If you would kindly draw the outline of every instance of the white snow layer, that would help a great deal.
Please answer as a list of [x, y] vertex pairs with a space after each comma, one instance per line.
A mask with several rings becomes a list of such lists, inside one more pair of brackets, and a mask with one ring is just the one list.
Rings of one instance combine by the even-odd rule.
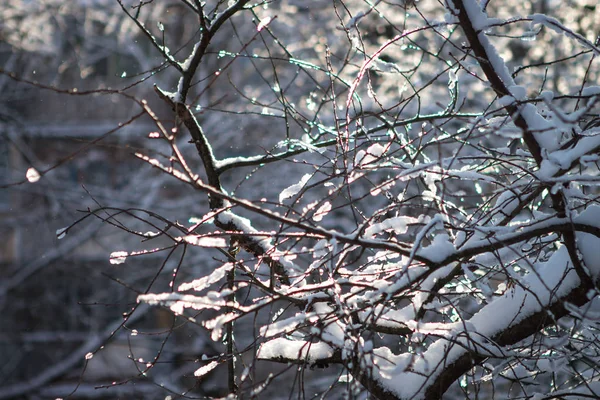
[[332, 347], [327, 344], [322, 342], [318, 343], [312, 343], [304, 341], [294, 341], [282, 338], [277, 338], [261, 345], [257, 355], [259, 359], [278, 359], [282, 358], [288, 360], [296, 360], [315, 361], [332, 357], [334, 353]]
[[[523, 278], [517, 286], [483, 308], [469, 320], [454, 324], [448, 329], [442, 325], [422, 326], [429, 331], [435, 329], [445, 337], [432, 344], [421, 357], [412, 359], [413, 365], [412, 371], [405, 371], [407, 364], [407, 354], [395, 355], [387, 348], [375, 349], [388, 361], [380, 363], [373, 371], [374, 377], [388, 390], [403, 398], [423, 398], [427, 383], [432, 381], [447, 366], [471, 349], [487, 355], [498, 351], [497, 347], [484, 338], [492, 338], [499, 333], [547, 307], [579, 286], [580, 280], [573, 268], [567, 249], [562, 247], [546, 262], [537, 264], [529, 274]], [[577, 237], [577, 244], [586, 266], [595, 280], [600, 274], [600, 260], [597, 256], [597, 249], [600, 245], [600, 241], [595, 235], [578, 232]], [[595, 206], [589, 208], [576, 218], [573, 222], [585, 223], [600, 227], [600, 207]]]
[[186, 291], [192, 289], [196, 291], [200, 291], [206, 288], [222, 279], [228, 271], [230, 271], [235, 266], [231, 263], [227, 263], [216, 269], [209, 275], [195, 280], [191, 282], [184, 283], [179, 286], [178, 291]]
[[364, 237], [367, 238], [372, 238], [376, 235], [381, 232], [393, 230], [397, 234], [401, 234], [406, 233], [408, 228], [408, 224], [419, 222], [416, 218], [408, 216], [398, 216], [396, 217], [389, 218], [379, 223], [376, 223], [370, 226], [365, 230]]
[[305, 174], [298, 183], [294, 184], [290, 186], [285, 189], [280, 193], [279, 198], [280, 204], [284, 200], [288, 198], [290, 198], [297, 194], [306, 184], [308, 182], [312, 175], [310, 174]]
[[218, 366], [218, 362], [217, 361], [213, 361], [208, 364], [198, 369], [194, 372], [194, 376], [197, 377], [201, 377], [205, 375], [214, 369]]

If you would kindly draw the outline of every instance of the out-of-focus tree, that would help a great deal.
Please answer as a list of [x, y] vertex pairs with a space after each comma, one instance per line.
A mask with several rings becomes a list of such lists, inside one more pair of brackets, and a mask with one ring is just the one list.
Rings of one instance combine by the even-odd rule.
[[[600, 22], [593, 2], [573, 1], [568, 11], [549, 0], [528, 3], [450, 0], [444, 2], [382, 1], [208, 1], [186, 0], [167, 2], [118, 0], [110, 14], [129, 34], [115, 36], [123, 43], [136, 43], [139, 74], [130, 87], [103, 91], [131, 107], [132, 116], [116, 114], [133, 124], [139, 117], [153, 125], [143, 143], [130, 148], [147, 175], [128, 181], [131, 190], [160, 179], [161, 186], [140, 205], [124, 206], [117, 196], [98, 201], [58, 234], [66, 240], [96, 218], [126, 238], [108, 250], [111, 263], [132, 269], [156, 265], [143, 289], [125, 282], [138, 299], [119, 328], [132, 330], [133, 339], [154, 334], [134, 320], [150, 303], [177, 316], [163, 334], [163, 345], [187, 327], [204, 327], [215, 344], [203, 343], [177, 359], [180, 373], [196, 377], [177, 381], [177, 396], [208, 395], [211, 375], [228, 376], [217, 394], [243, 398], [323, 396], [363, 398], [369, 393], [379, 399], [496, 398], [582, 398], [599, 396], [598, 302], [600, 214], [597, 202], [598, 150], [600, 145], [598, 41], [592, 28]], [[119, 382], [160, 382], [165, 376], [161, 360], [168, 359], [159, 348], [152, 359], [136, 362], [139, 376]], [[30, 76], [5, 72], [4, 77], [57, 94], [59, 84], [35, 84]], [[19, 178], [40, 186], [54, 166], [44, 170], [32, 166]], [[38, 387], [11, 385], [4, 393], [25, 393]], [[81, 99], [82, 91], [64, 90], [65, 97]], [[153, 94], [142, 91], [148, 81], [155, 82]], [[88, 361], [103, 353], [90, 350]]]

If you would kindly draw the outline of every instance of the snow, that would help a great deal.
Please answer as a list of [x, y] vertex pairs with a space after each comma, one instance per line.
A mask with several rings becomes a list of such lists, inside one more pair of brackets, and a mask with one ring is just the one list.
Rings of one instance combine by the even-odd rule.
[[[278, 261], [285, 269], [288, 276], [291, 276], [300, 270], [291, 260], [295, 255], [288, 252], [280, 252], [274, 247], [270, 238], [270, 234], [261, 233], [253, 227], [249, 219], [237, 215], [230, 211], [224, 211], [217, 214], [216, 217], [221, 223], [234, 225], [236, 230], [249, 234], [248, 236], [258, 236], [257, 240], [257, 244], [262, 248], [264, 252], [274, 260]], [[250, 207], [255, 207], [252, 203], [237, 199], [239, 205], [247, 204]], [[304, 279], [300, 279], [296, 281], [296, 285], [304, 285]]]
[[[338, 318], [334, 309], [330, 306], [323, 302], [319, 302], [312, 305], [321, 323], [323, 323], [324, 327], [319, 329], [319, 334], [322, 339], [334, 345], [342, 347], [344, 346], [345, 336], [344, 332], [345, 330], [345, 324]], [[339, 295], [335, 297], [339, 299]]]
[[527, 96], [526, 93], [526, 88], [522, 86], [517, 85], [513, 85], [508, 88], [511, 94], [515, 99], [520, 100], [525, 100]]
[[[184, 62], [180, 63], [180, 65], [183, 71], [188, 71], [191, 63], [201, 43], [202, 42], [196, 42], [192, 51], [188, 57]], [[181, 93], [182, 83], [182, 78], [180, 78], [178, 86], [178, 93]]]
[[[459, 170], [450, 170], [445, 173], [451, 177], [466, 180], [475, 181], [477, 180], [489, 182], [496, 182], [496, 179], [490, 176], [474, 171], [463, 169]], [[472, 168], [468, 166], [464, 168]]]
[[129, 256], [128, 252], [124, 251], [115, 251], [117, 252], [112, 252], [110, 255], [110, 263], [116, 265], [124, 263], [126, 261], [128, 254]]
[[540, 96], [545, 102], [549, 102], [554, 99], [555, 95], [553, 91], [549, 90], [543, 90], [540, 95]]
[[551, 120], [555, 125], [558, 130], [562, 132], [569, 132], [574, 129], [576, 132], [579, 128], [579, 124], [581, 120], [585, 118], [585, 114], [589, 113], [595, 102], [594, 100], [589, 101], [586, 107], [581, 108], [573, 112], [565, 112], [559, 109], [550, 103], [546, 105], [550, 108], [551, 112], [549, 116]]
[[586, 86], [582, 91], [582, 96], [595, 96], [600, 95], [600, 86]]
[[312, 176], [311, 174], [305, 174], [298, 183], [292, 185], [288, 187], [281, 192], [279, 196], [279, 201], [281, 204], [284, 200], [292, 197], [302, 190], [306, 184]]
[[220, 364], [216, 361], [213, 361], [198, 369], [194, 372], [194, 376], [198, 378], [203, 376], [205, 375], [217, 367]]
[[391, 62], [387, 62], [382, 60], [378, 58], [376, 58], [370, 68], [379, 72], [388, 73], [398, 73], [402, 72], [401, 68], [396, 64]]
[[[598, 257], [598, 249], [600, 245], [599, 238], [590, 233], [578, 232], [576, 234], [578, 251], [579, 250], [582, 255], [585, 266], [589, 271], [592, 277], [597, 279], [600, 275], [600, 257]], [[600, 226], [600, 207], [596, 206], [592, 206], [583, 211], [581, 214], [574, 218], [574, 222], [592, 224], [596, 226]]]
[[201, 291], [225, 277], [226, 273], [231, 270], [235, 266], [231, 263], [227, 263], [216, 269], [209, 275], [198, 279], [196, 279], [191, 282], [184, 283], [179, 286], [178, 291], [185, 291], [190, 290]]
[[[230, 211], [224, 211], [216, 215], [216, 217], [221, 223], [228, 224], [233, 224], [237, 230], [248, 234], [255, 235], [259, 233], [252, 225], [249, 219], [239, 216]], [[265, 252], [270, 251], [273, 247], [270, 239], [268, 238], [259, 240], [259, 243]]]
[[182, 96], [184, 83], [184, 78], [183, 76], [179, 79], [178, 83], [177, 92], [173, 94], [171, 98], [174, 103], [177, 104], [182, 103], [183, 99], [183, 94]]
[[450, 89], [454, 89], [459, 80], [458, 77], [458, 71], [455, 69], [451, 69], [449, 72], [449, 85]]
[[593, 153], [600, 147], [600, 134], [596, 134], [594, 135], [581, 138], [574, 147], [563, 150], [557, 150], [548, 154], [547, 158], [542, 163], [540, 169], [536, 175], [542, 181], [548, 181], [559, 172], [566, 169], [576, 161], [586, 154]]
[[559, 399], [563, 398], [571, 400], [586, 400], [596, 398], [600, 398], [600, 382], [594, 381], [596, 382], [584, 382], [579, 386], [566, 389], [553, 391], [550, 393], [541, 395], [537, 398], [534, 396], [532, 400], [544, 399], [548, 399], [548, 394], [553, 398]]
[[180, 239], [187, 243], [195, 246], [206, 247], [218, 247], [223, 248], [227, 247], [227, 243], [224, 237], [217, 237], [194, 235], [187, 235]]
[[288, 334], [293, 332], [297, 330], [298, 326], [306, 321], [311, 321], [316, 322], [317, 313], [307, 313], [301, 312], [292, 317], [275, 322], [262, 327], [261, 326], [260, 333], [262, 337], [267, 338], [275, 336], [282, 334]]
[[522, 132], [519, 128], [514, 125], [514, 123], [510, 117], [493, 117], [488, 120], [480, 125], [478, 129], [483, 132], [490, 133], [503, 137], [513, 139], [520, 139], [522, 136]]
[[223, 307], [236, 306], [236, 304], [228, 304], [225, 300], [219, 299], [219, 292], [210, 292], [205, 296], [186, 295], [177, 293], [171, 293], [149, 294], [139, 295], [137, 299], [138, 301], [152, 305], [166, 305], [170, 307], [172, 311], [180, 315], [183, 314], [183, 309], [188, 308], [197, 310], [210, 309], [218, 310]]
[[448, 257], [456, 251], [456, 250], [448, 235], [446, 234], [437, 234], [434, 238], [432, 243], [428, 246], [420, 249], [415, 253], [419, 256], [424, 257], [431, 261], [436, 263], [440, 262]]
[[325, 239], [322, 239], [317, 242], [313, 248], [313, 258], [321, 259], [321, 258], [330, 253], [329, 245], [329, 241]]
[[271, 359], [304, 360], [309, 362], [313, 362], [333, 357], [334, 352], [333, 348], [324, 342], [312, 343], [305, 341], [294, 341], [282, 338], [276, 338], [261, 345], [256, 356], [260, 359], [267, 360]]
[[[558, 135], [554, 132], [552, 124], [541, 116], [534, 105], [526, 103], [517, 105], [519, 111], [521, 115], [526, 121], [536, 140], [542, 148], [552, 151], [558, 149]], [[491, 65], [510, 92], [510, 97], [520, 100], [525, 100], [524, 89], [516, 84], [509, 71], [506, 64], [489, 40], [484, 32], [479, 32], [478, 38], [485, 50]], [[465, 0], [463, 3], [469, 18], [475, 27], [480, 26], [488, 26], [487, 17], [475, 0]], [[500, 103], [506, 106], [508, 101], [513, 102], [508, 98], [502, 98]]]
[[269, 25], [272, 20], [272, 17], [268, 16], [267, 17], [261, 20], [256, 29], [257, 29], [257, 32], [259, 32], [267, 26]]
[[600, 48], [597, 47], [591, 42], [584, 37], [563, 25], [561, 22], [554, 18], [548, 16], [544, 14], [534, 14], [528, 17], [532, 19], [532, 28], [536, 25], [541, 24], [554, 31], [559, 34], [563, 34], [567, 37], [576, 41], [581, 45], [593, 51], [596, 55], [600, 55]]
[[327, 201], [319, 207], [313, 216], [312, 219], [317, 222], [322, 220], [331, 210], [332, 206], [330, 202]]
[[555, 252], [548, 262], [537, 264], [532, 272], [522, 279], [516, 287], [506, 293], [500, 298], [494, 301], [485, 307], [470, 320], [477, 332], [488, 337], [492, 337], [509, 326], [514, 326], [527, 317], [541, 310], [543, 306], [554, 303], [558, 298], [563, 296], [579, 285], [580, 281], [572, 266], [566, 247], [562, 247]]
[[370, 6], [368, 10], [364, 11], [360, 11], [346, 23], [344, 27], [345, 29], [349, 29], [354, 27], [358, 25], [358, 24], [362, 19], [373, 11], [382, 0], [377, 0], [373, 2], [367, 2]]
[[[427, 379], [432, 380], [443, 368], [466, 352], [465, 347], [470, 350], [474, 347], [483, 354], [497, 354], [500, 349], [486, 340], [515, 325], [563, 297], [580, 284], [580, 280], [574, 270], [567, 250], [562, 246], [548, 261], [535, 264], [528, 274], [521, 278], [516, 287], [508, 290], [500, 297], [490, 303], [468, 320], [450, 324], [436, 323], [417, 323], [413, 320], [417, 299], [413, 299], [413, 304], [401, 310], [374, 310], [380, 317], [377, 323], [384, 326], [401, 327], [408, 326], [418, 332], [442, 336], [419, 357], [407, 354], [395, 355], [386, 347], [375, 349], [373, 353], [382, 359], [373, 370], [375, 377], [383, 386], [402, 398], [422, 398], [424, 394], [421, 390]], [[578, 246], [586, 265], [594, 277], [600, 276], [600, 260], [597, 256], [599, 240], [596, 236], [581, 232], [577, 233]], [[600, 225], [600, 206], [589, 207], [573, 220], [577, 223]], [[555, 218], [547, 221], [541, 221], [520, 230], [535, 229], [563, 221]], [[502, 242], [512, 235], [519, 234], [515, 232], [497, 236], [495, 240]], [[430, 281], [434, 282], [447, 272], [440, 271], [439, 275]], [[359, 314], [362, 320], [368, 319], [368, 314], [364, 312]], [[408, 365], [413, 365], [413, 371], [407, 371]], [[482, 239], [482, 245], [490, 240]], [[423, 292], [430, 290], [424, 287]], [[465, 338], [468, 331], [469, 339]]]
[[57, 239], [61, 240], [62, 239], [65, 237], [68, 231], [68, 227], [64, 227], [66, 228], [57, 229], [56, 232]]
[[[443, 226], [444, 217], [440, 214], [436, 214], [427, 224], [427, 225], [418, 232], [411, 250], [410, 257], [407, 261], [403, 269], [407, 270], [409, 265], [417, 254], [422, 256], [422, 250], [423, 242], [427, 234], [437, 226], [439, 225]], [[421, 254], [417, 253], [421, 252]]]
[[503, 216], [508, 216], [512, 214], [516, 209], [520, 203], [520, 199], [518, 193], [511, 190], [506, 190], [499, 195], [496, 201], [495, 206], [495, 212], [499, 212]]
[[346, 29], [349, 29], [353, 27], [358, 24], [358, 23], [366, 14], [367, 13], [363, 11], [359, 11], [355, 16], [351, 18], [345, 26]]
[[[416, 352], [396, 355], [387, 347], [374, 348], [371, 341], [356, 341], [364, 352], [362, 360], [377, 367], [369, 369], [384, 386], [403, 397], [422, 396], [427, 384], [446, 366], [474, 346], [486, 354], [498, 350], [485, 341], [543, 308], [578, 285], [580, 280], [571, 268], [568, 253], [561, 247], [547, 263], [536, 263], [516, 285], [486, 305], [468, 321], [449, 323], [425, 323], [415, 320], [416, 311], [423, 305], [434, 285], [455, 270], [455, 264], [447, 261], [470, 251], [506, 261], [500, 254], [489, 250], [490, 245], [501, 244], [505, 251], [512, 251], [510, 243], [520, 244], [519, 238], [531, 231], [567, 221], [554, 219], [504, 227], [492, 226], [496, 219], [483, 217], [491, 226], [473, 227], [473, 236], [458, 251], [444, 228], [448, 215], [438, 214], [420, 229], [409, 256], [370, 261], [370, 265], [358, 267], [359, 271], [337, 269], [336, 273], [345, 274], [342, 279], [333, 275], [336, 266], [336, 238], [352, 239], [361, 244], [351, 248], [349, 239], [339, 253], [354, 251], [356, 247], [387, 243], [373, 239], [382, 232], [407, 233], [409, 224], [419, 222], [416, 218], [405, 216], [370, 221], [364, 232], [364, 240], [324, 230], [315, 230], [315, 242], [321, 233], [328, 235], [313, 247], [314, 267], [332, 273], [322, 283], [304, 286], [302, 291], [294, 291], [292, 287], [272, 288], [278, 292], [269, 301], [279, 295], [302, 299], [328, 298], [329, 302], [310, 303], [315, 312], [303, 311], [259, 328], [262, 339], [273, 338], [261, 345], [257, 355], [262, 359], [317, 360], [332, 357], [339, 348], [348, 351], [351, 332], [342, 313], [359, 308], [359, 319], [391, 327], [409, 327], [417, 333], [440, 337], [422, 355]], [[527, 87], [516, 84], [502, 59], [483, 31], [499, 21], [487, 17], [477, 1], [466, 0], [466, 8], [494, 67], [510, 93], [497, 101], [504, 106], [513, 105], [527, 122], [542, 147], [545, 159], [537, 175], [541, 179], [551, 180], [560, 172], [600, 147], [600, 135], [584, 137], [572, 148], [559, 151], [555, 115], [575, 123], [581, 114], [570, 115], [554, 112], [549, 119], [543, 118], [533, 104], [527, 104]], [[479, 180], [495, 182], [494, 176], [476, 172], [477, 165], [458, 170], [442, 169], [444, 160], [430, 163], [424, 154], [419, 166], [393, 160], [385, 155], [388, 148], [378, 142], [356, 153], [355, 166], [359, 168], [385, 164], [404, 168], [397, 177], [398, 181], [412, 179], [422, 174], [432, 200], [446, 177], [472, 181]], [[220, 338], [222, 326], [252, 309], [223, 299], [229, 292], [211, 292], [204, 297], [170, 293], [140, 296], [137, 300], [155, 304], [164, 304], [181, 314], [185, 308], [222, 310], [235, 307], [240, 311], [222, 314], [204, 325], [213, 331], [212, 338]], [[294, 253], [276, 250], [267, 233], [257, 231], [249, 220], [225, 210], [214, 217], [219, 221], [233, 224], [235, 228], [256, 240], [269, 256], [290, 268]], [[586, 265], [595, 276], [600, 275], [600, 261], [597, 256], [598, 238], [592, 234], [577, 232], [577, 244]], [[178, 291], [194, 290], [200, 292], [223, 279], [234, 264], [227, 263], [214, 270], [208, 275], [179, 286]], [[508, 215], [517, 208], [520, 192], [508, 189], [500, 193], [490, 213]], [[226, 247], [225, 238], [188, 234], [180, 240], [193, 245], [208, 247]], [[305, 174], [298, 182], [284, 189], [279, 195], [279, 202], [293, 198], [304, 190], [313, 175]], [[318, 320], [323, 326], [312, 326], [312, 333], [319, 336], [319, 343], [298, 339], [300, 326]], [[317, 223], [332, 210], [331, 202], [315, 203], [304, 209], [307, 214], [321, 204], [311, 218]], [[574, 215], [574, 222], [600, 221], [600, 208], [590, 207], [579, 216]], [[412, 300], [388, 301], [392, 295], [411, 286], [415, 286], [408, 296]], [[218, 365], [214, 361], [196, 370], [195, 376], [203, 376]], [[519, 130], [503, 121], [500, 135], [509, 132], [520, 138]], [[252, 158], [232, 158], [215, 163], [219, 168]], [[124, 262], [128, 252], [113, 252], [110, 263]], [[502, 177], [508, 184], [523, 188], [525, 179], [517, 181]], [[551, 18], [534, 17], [534, 23], [555, 24]], [[540, 97], [548, 103], [554, 98], [554, 92], [544, 91]], [[422, 265], [427, 263], [449, 263], [433, 270]], [[449, 70], [450, 85], [458, 81], [455, 70]], [[586, 88], [582, 92], [592, 95], [600, 94], [600, 89]], [[478, 277], [463, 265], [464, 273], [473, 281]], [[258, 24], [258, 32], [269, 23], [268, 17]], [[340, 285], [351, 283], [349, 291], [340, 291]], [[277, 336], [295, 334], [296, 340]], [[327, 256], [333, 258], [329, 264], [320, 258]], [[365, 14], [357, 13], [353, 25]], [[376, 58], [372, 62], [376, 68], [380, 60]], [[415, 257], [426, 263], [413, 263]], [[391, 241], [390, 249], [400, 245]], [[376, 308], [369, 301], [378, 300]], [[493, 195], [483, 199], [493, 201]], [[280, 219], [284, 225], [290, 222]]]
[[393, 230], [397, 234], [402, 234], [407, 232], [408, 228], [408, 224], [418, 223], [418, 221], [416, 218], [407, 216], [399, 216], [395, 217], [389, 218], [379, 223], [376, 223], [366, 228], [364, 235], [365, 238], [373, 238], [379, 233]]
[[487, 15], [482, 11], [480, 6], [477, 2], [473, 1], [464, 1], [463, 3], [469, 17], [471, 23], [475, 29], [479, 31], [484, 29], [489, 26], [488, 19]]
[[379, 160], [381, 156], [385, 153], [386, 147], [378, 143], [375, 143], [369, 146], [367, 150], [361, 150], [356, 153], [355, 160], [355, 165], [363, 167], [368, 165], [371, 166], [375, 161]]
[[439, 280], [443, 279], [453, 272], [455, 265], [452, 263], [437, 269], [430, 273], [426, 278], [420, 285], [420, 290], [415, 293], [412, 304], [408, 307], [412, 310], [419, 309], [424, 305], [427, 298], [431, 292], [435, 285]]
[[29, 182], [34, 183], [38, 181], [41, 177], [40, 173], [35, 169], [35, 168], [31, 167], [27, 170], [26, 174], [26, 178]]
[[[567, 250], [563, 247], [556, 252], [547, 263], [539, 263], [533, 272], [524, 277], [519, 285], [483, 308], [467, 322], [462, 321], [446, 328], [443, 324], [424, 326], [430, 330], [434, 328], [446, 336], [436, 341], [419, 357], [408, 354], [395, 355], [386, 347], [375, 349], [374, 354], [382, 355], [385, 360], [372, 370], [374, 377], [387, 389], [402, 398], [422, 399], [424, 395], [422, 388], [426, 387], [426, 380], [433, 381], [443, 369], [475, 346], [478, 351], [488, 353], [494, 351], [494, 345], [486, 342], [485, 338], [490, 338], [509, 327], [514, 325], [565, 295], [578, 286], [580, 282], [571, 264]], [[409, 361], [412, 362], [412, 371], [405, 371]], [[469, 331], [468, 340], [465, 334]]]
[[218, 341], [222, 338], [222, 334], [223, 326], [237, 319], [240, 316], [236, 313], [225, 313], [227, 314], [222, 314], [218, 316], [214, 319], [203, 323], [204, 327], [210, 330], [212, 330], [211, 335], [211, 339], [214, 341]]
[[[399, 273], [399, 277], [395, 277], [394, 281], [390, 284], [387, 280], [370, 281], [369, 285], [379, 289], [378, 291], [371, 296], [365, 296], [365, 298], [379, 298], [381, 294], [385, 294], [390, 295], [406, 287], [419, 280], [429, 269], [429, 268], [421, 266], [410, 266], [401, 273]], [[409, 263], [402, 258], [405, 266]], [[361, 276], [358, 274], [357, 278]]]

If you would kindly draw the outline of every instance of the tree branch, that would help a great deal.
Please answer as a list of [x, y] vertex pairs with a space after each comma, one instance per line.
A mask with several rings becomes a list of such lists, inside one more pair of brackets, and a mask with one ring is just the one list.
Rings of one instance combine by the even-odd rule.
[[[555, 134], [550, 129], [547, 133], [539, 130], [549, 123], [540, 115], [532, 104], [519, 104], [520, 97], [511, 92], [510, 87], [514, 87], [515, 83], [504, 63], [486, 36], [484, 32], [478, 30], [474, 27], [473, 20], [479, 21], [488, 18], [475, 0], [453, 0], [455, 5], [459, 12], [459, 22], [492, 88], [499, 97], [514, 96], [516, 101], [505, 106], [516, 126], [522, 130], [523, 139], [539, 168], [542, 164], [544, 157], [539, 140], [544, 133], [548, 135]], [[574, 233], [570, 231], [563, 231], [563, 238], [574, 266], [583, 284], [589, 289], [595, 286], [585, 269], [579, 257]], [[567, 217], [567, 205], [561, 192], [551, 194], [553, 206], [559, 217]], [[553, 138], [544, 140], [552, 145]], [[545, 152], [557, 149], [551, 148], [544, 148]]]

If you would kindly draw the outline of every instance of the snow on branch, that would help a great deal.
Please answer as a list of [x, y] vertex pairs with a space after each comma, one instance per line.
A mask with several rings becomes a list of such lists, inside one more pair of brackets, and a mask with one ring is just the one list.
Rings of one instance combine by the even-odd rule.
[[583, 46], [593, 51], [596, 55], [600, 55], [600, 48], [599, 48], [591, 42], [581, 35], [568, 28], [555, 18], [549, 16], [544, 14], [534, 14], [528, 17], [532, 19], [532, 26], [540, 24], [545, 26], [554, 31], [558, 33], [564, 34], [567, 38], [573, 39], [579, 43]]
[[297, 340], [290, 340], [282, 338], [278, 338], [269, 341], [261, 345], [258, 351], [258, 359], [282, 362], [299, 363], [326, 363], [337, 362], [340, 358], [335, 356], [335, 351], [331, 346], [323, 342], [312, 343], [312, 342]]
[[[450, 382], [441, 379], [442, 375], [456, 366], [462, 356], [477, 354], [484, 358], [497, 353], [498, 347], [516, 342], [532, 334], [530, 330], [514, 336], [505, 335], [508, 330], [521, 326], [529, 319], [567, 299], [580, 303], [587, 302], [587, 297], [577, 293], [581, 282], [573, 268], [567, 250], [563, 248], [558, 251], [545, 263], [540, 263], [513, 289], [508, 291], [500, 298], [487, 305], [469, 320], [455, 324], [454, 330], [444, 329], [444, 338], [436, 341], [420, 356], [413, 356], [408, 354], [394, 355], [386, 348], [375, 349], [375, 353], [386, 359], [387, 363], [381, 363], [371, 371], [372, 378], [381, 389], [399, 399], [420, 398], [428, 398], [432, 392], [441, 395]], [[431, 333], [430, 328], [424, 324], [424, 333]], [[452, 373], [457, 376], [467, 371], [462, 370]], [[545, 324], [552, 323], [553, 318], [546, 318]], [[600, 240], [595, 238], [595, 246], [600, 245]], [[471, 368], [470, 361], [464, 368]], [[562, 314], [556, 314], [554, 318], [559, 318]], [[539, 325], [532, 328], [538, 331]]]
[[488, 16], [481, 9], [479, 3], [474, 0], [452, 0], [459, 13], [460, 25], [464, 31], [475, 54], [482, 61], [480, 65], [493, 88], [500, 98], [509, 98], [513, 100], [503, 103], [512, 116], [516, 125], [523, 130], [524, 139], [537, 163], [541, 164], [543, 157], [543, 150], [548, 151], [557, 150], [559, 143], [559, 139], [552, 124], [541, 116], [533, 104], [519, 102], [526, 99], [526, 93], [525, 88], [517, 85], [509, 72], [505, 63], [487, 37], [484, 31], [477, 30], [476, 26], [487, 26]]
[[[549, 154], [560, 148], [561, 132], [553, 123], [542, 116], [534, 105], [526, 102], [526, 91], [524, 87], [517, 86], [509, 72], [506, 64], [483, 31], [477, 31], [475, 27], [488, 18], [478, 2], [474, 0], [454, 0], [452, 10], [458, 9], [460, 25], [466, 35], [472, 49], [480, 61], [480, 65], [494, 90], [501, 100], [509, 98], [509, 101], [500, 101], [510, 114], [516, 126], [521, 128], [524, 141], [529, 151], [534, 158], [538, 167], [542, 167]], [[576, 239], [573, 232], [565, 231], [562, 235], [574, 266], [583, 284], [591, 289], [594, 285], [589, 277], [585, 267], [579, 257]], [[562, 218], [570, 213], [569, 196], [563, 192], [559, 193], [554, 191], [550, 194], [554, 209]]]

